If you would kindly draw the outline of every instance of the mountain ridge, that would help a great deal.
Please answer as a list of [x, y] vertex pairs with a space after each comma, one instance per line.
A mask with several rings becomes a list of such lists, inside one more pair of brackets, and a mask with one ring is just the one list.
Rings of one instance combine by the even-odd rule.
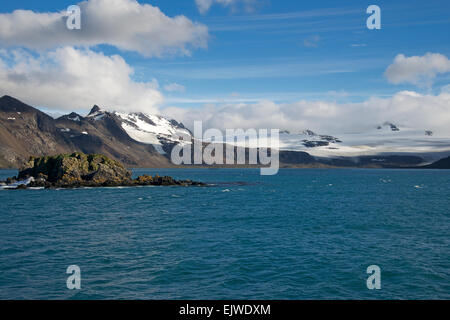
[[105, 118], [100, 121], [76, 114], [76, 118], [71, 117], [74, 113], [55, 119], [41, 111], [24, 103], [17, 99], [9, 96], [5, 96], [0, 99], [0, 166], [17, 168], [27, 161], [30, 156], [42, 156], [63, 153], [81, 152], [88, 153], [100, 153], [124, 163], [128, 166], [146, 166], [151, 167], [170, 166], [168, 159], [160, 155], [152, 145], [141, 143], [132, 139], [122, 128], [120, 122], [105, 113]]
[[[173, 119], [168, 119], [162, 116], [142, 113], [124, 113], [107, 111], [95, 104], [87, 116], [72, 112], [55, 119], [43, 112], [13, 97], [6, 95], [0, 98], [0, 168], [18, 168], [32, 156], [50, 156], [56, 154], [77, 152], [103, 154], [130, 167], [176, 167], [171, 162], [169, 156], [174, 145], [181, 143], [192, 143], [193, 135], [183, 124]], [[354, 157], [339, 156], [335, 157], [320, 157], [301, 150], [287, 150], [280, 150], [280, 167], [368, 167], [372, 168], [393, 167], [419, 167], [427, 163], [422, 157], [414, 154], [379, 154], [371, 156], [365, 155]], [[294, 142], [310, 149], [324, 148], [335, 149], [342, 143], [340, 139], [330, 135], [317, 134], [309, 130], [305, 130], [299, 135], [286, 136], [290, 139], [294, 138]], [[179, 141], [179, 134], [184, 134], [191, 137], [191, 141]], [[286, 131], [279, 136], [291, 134]]]

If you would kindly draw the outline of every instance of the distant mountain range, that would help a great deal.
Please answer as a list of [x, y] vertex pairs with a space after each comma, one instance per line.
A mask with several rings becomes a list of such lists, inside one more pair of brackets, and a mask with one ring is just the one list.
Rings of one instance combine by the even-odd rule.
[[448, 157], [443, 159], [442, 159], [433, 163], [429, 165], [424, 166], [423, 168], [432, 169], [450, 169], [450, 157]]
[[[45, 113], [10, 96], [2, 96], [0, 100], [0, 168], [18, 168], [32, 156], [52, 155], [62, 153], [71, 153], [76, 151], [102, 154], [122, 162], [129, 167], [173, 167], [169, 157], [173, 146], [182, 142], [177, 138], [180, 134], [193, 136], [191, 132], [180, 122], [157, 115], [150, 115], [142, 113], [130, 113], [108, 112], [95, 105], [86, 117], [73, 112], [55, 119]], [[333, 152], [345, 150], [342, 139], [329, 135], [317, 134], [310, 130], [304, 130], [295, 134], [285, 130], [280, 133], [281, 146], [280, 157], [280, 167], [417, 167], [430, 164], [420, 155], [408, 153], [344, 156], [338, 152], [333, 156]], [[395, 124], [385, 123], [374, 130], [381, 130], [387, 126], [392, 133], [400, 130]], [[434, 167], [442, 168], [449, 167], [449, 161], [442, 161]], [[428, 130], [423, 135], [432, 136], [432, 132]], [[331, 156], [323, 156], [322, 152], [330, 152]]]

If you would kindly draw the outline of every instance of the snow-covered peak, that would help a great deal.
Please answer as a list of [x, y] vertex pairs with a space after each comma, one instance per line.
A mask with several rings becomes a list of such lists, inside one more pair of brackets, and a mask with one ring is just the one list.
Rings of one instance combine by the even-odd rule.
[[97, 120], [101, 120], [107, 113], [106, 111], [102, 110], [99, 106], [95, 105], [94, 106], [90, 112], [87, 116], [87, 118], [93, 119], [97, 121]]
[[[151, 115], [143, 113], [132, 113], [128, 114], [126, 113], [114, 112], [114, 115], [118, 117], [122, 122], [122, 127], [130, 137], [139, 142], [150, 144], [157, 146], [161, 146], [168, 143], [182, 143], [183, 141], [189, 143], [185, 140], [180, 140], [180, 137], [184, 138], [192, 136], [191, 132], [182, 125], [177, 122], [158, 115]], [[164, 153], [160, 148], [156, 148], [160, 153]]]
[[80, 120], [80, 116], [76, 115], [70, 115], [66, 118], [69, 120], [79, 122]]
[[99, 121], [105, 118], [114, 119], [119, 122], [121, 126], [130, 137], [135, 140], [142, 143], [154, 145], [161, 154], [165, 154], [163, 147], [169, 144], [180, 143], [190, 143], [192, 135], [190, 131], [184, 127], [184, 125], [174, 120], [170, 120], [162, 116], [143, 113], [141, 113], [108, 112], [95, 105], [85, 119], [92, 121]]
[[79, 122], [84, 118], [78, 114], [74, 112], [71, 113], [66, 115], [64, 115], [62, 116], [57, 119], [58, 120], [72, 121], [77, 122]]
[[91, 110], [89, 114], [87, 115], [89, 116], [93, 116], [95, 114], [102, 112], [102, 111], [99, 106], [95, 105], [94, 105]]
[[306, 130], [305, 130], [302, 132], [300, 133], [303, 135], [313, 137], [318, 135], [314, 132], [308, 129]]

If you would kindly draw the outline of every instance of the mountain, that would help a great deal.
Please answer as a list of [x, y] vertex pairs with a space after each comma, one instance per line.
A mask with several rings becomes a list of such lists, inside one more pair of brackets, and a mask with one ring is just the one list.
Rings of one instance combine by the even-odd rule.
[[[325, 134], [315, 132], [307, 129], [301, 130], [280, 130], [280, 148], [283, 150], [307, 152], [318, 159], [328, 159], [327, 163], [334, 159], [342, 160], [343, 158], [359, 165], [369, 165], [367, 159], [370, 158], [369, 162], [373, 164], [377, 162], [385, 167], [394, 160], [395, 166], [400, 164], [395, 156], [402, 156], [401, 165], [417, 164], [417, 158], [421, 158], [421, 164], [430, 163], [438, 160], [444, 156], [450, 155], [450, 137], [445, 131], [424, 127], [413, 127], [388, 121], [379, 126], [375, 124], [370, 128], [349, 128], [336, 134], [329, 132]], [[406, 159], [406, 156], [415, 158]]]
[[189, 140], [192, 139], [192, 134], [189, 130], [185, 128], [183, 124], [179, 123], [175, 120], [170, 120], [160, 116], [154, 115], [150, 115], [143, 113], [132, 113], [128, 114], [115, 112], [113, 115], [120, 119], [122, 128], [126, 131], [129, 136], [135, 140], [143, 143], [153, 145], [160, 154], [168, 154], [171, 152], [173, 145], [180, 142], [180, 136], [185, 137]]
[[101, 111], [98, 106], [94, 106], [87, 118], [74, 113], [55, 119], [36, 109], [10, 96], [5, 96], [0, 99], [0, 167], [18, 167], [27, 161], [30, 155], [37, 156], [76, 152], [91, 153], [100, 153], [119, 161], [130, 167], [136, 166], [149, 167], [163, 167], [171, 165], [168, 159], [155, 150], [152, 145], [133, 140], [122, 127], [122, 120], [113, 113]]
[[[10, 96], [3, 96], [0, 100], [0, 168], [16, 168], [21, 166], [32, 156], [39, 156], [78, 152], [90, 154], [102, 154], [123, 163], [128, 167], [173, 167], [170, 158], [172, 148], [177, 144], [188, 144], [193, 142], [193, 135], [182, 123], [161, 116], [142, 113], [124, 113], [107, 111], [95, 105], [86, 117], [73, 112], [55, 119], [44, 113]], [[295, 132], [284, 130], [280, 132], [280, 167], [368, 167], [372, 168], [417, 167], [430, 162], [430, 158], [426, 158], [436, 150], [445, 155], [448, 144], [430, 130], [415, 130], [412, 134], [410, 129], [387, 122], [380, 127], [374, 126], [373, 132], [361, 134], [347, 134], [337, 137], [327, 134], [319, 134], [307, 129]], [[236, 143], [235, 148], [242, 148], [242, 144]], [[419, 146], [418, 152], [414, 152], [414, 146]], [[245, 153], [250, 153], [246, 148]]]
[[15, 167], [27, 160], [29, 155], [34, 154], [45, 154], [60, 153], [68, 150], [73, 147], [70, 143], [64, 136], [60, 134], [53, 118], [44, 113], [9, 96], [0, 97], [0, 167]]
[[[41, 156], [77, 152], [102, 154], [119, 161], [130, 167], [172, 167], [169, 156], [175, 143], [192, 143], [192, 134], [182, 123], [156, 115], [152, 115], [141, 113], [129, 113], [111, 112], [103, 110], [97, 105], [93, 106], [88, 115], [84, 116], [73, 112], [55, 119], [36, 109], [10, 96], [0, 97], [0, 167], [7, 167], [16, 168], [21, 166], [32, 156]], [[316, 166], [316, 159], [305, 152], [293, 151], [280, 152], [280, 160], [284, 165], [293, 166]]]
[[430, 169], [450, 169], [450, 157], [448, 157], [437, 161], [429, 165], [423, 167], [423, 168]]

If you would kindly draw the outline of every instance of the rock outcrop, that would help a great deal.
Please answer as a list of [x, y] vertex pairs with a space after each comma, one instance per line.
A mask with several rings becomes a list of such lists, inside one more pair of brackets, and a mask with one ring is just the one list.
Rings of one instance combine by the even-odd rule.
[[9, 185], [29, 179], [28, 187], [63, 188], [92, 187], [119, 186], [146, 186], [150, 185], [163, 186], [193, 186], [191, 185], [201, 186], [205, 184], [188, 180], [177, 181], [171, 177], [165, 177], [144, 175], [132, 180], [132, 174], [119, 162], [99, 154], [86, 154], [77, 152], [70, 154], [61, 154], [56, 156], [36, 157], [31, 157], [24, 167], [20, 170], [17, 178], [11, 178], [5, 182]]

